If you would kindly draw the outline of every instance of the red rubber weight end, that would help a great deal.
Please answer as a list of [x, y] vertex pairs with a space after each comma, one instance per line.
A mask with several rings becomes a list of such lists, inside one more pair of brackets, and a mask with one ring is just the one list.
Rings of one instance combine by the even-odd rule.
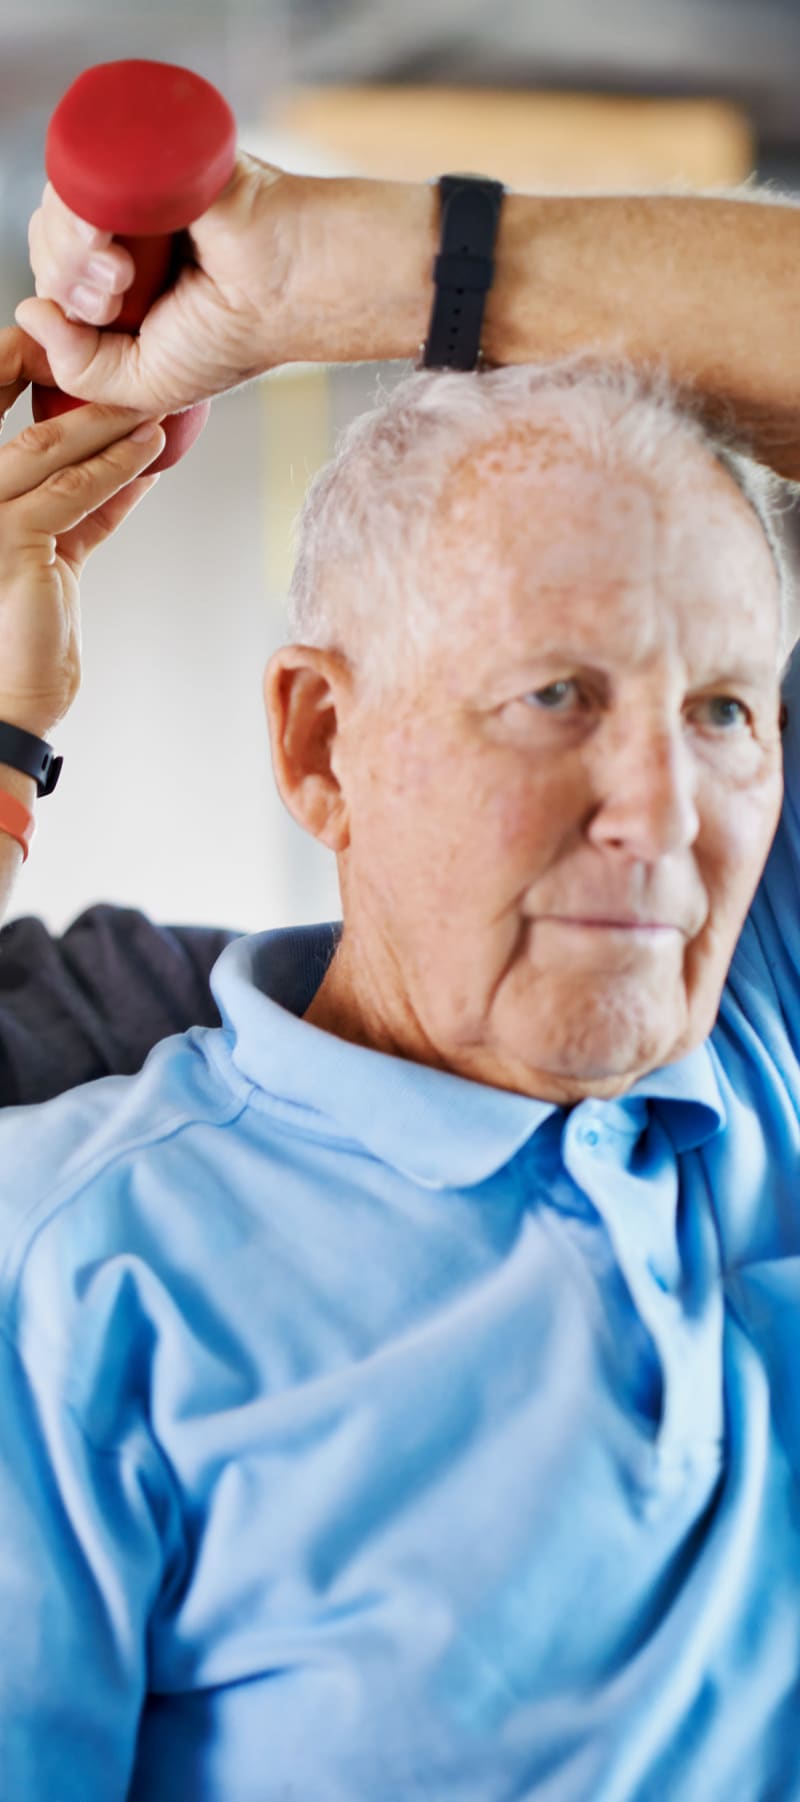
[[[177, 414], [166, 416], [161, 422], [167, 439], [162, 451], [156, 460], [140, 473], [144, 475], [156, 474], [173, 466], [189, 451], [204, 428], [210, 412], [211, 401], [205, 400]], [[32, 386], [32, 413], [35, 424], [86, 404], [81, 400], [65, 395], [56, 388], [36, 384]]]
[[166, 435], [166, 442], [160, 456], [141, 473], [145, 475], [153, 475], [173, 466], [190, 450], [206, 425], [211, 408], [211, 401], [205, 400], [190, 407], [180, 413], [165, 417], [161, 422]]
[[236, 157], [236, 119], [224, 98], [210, 83], [192, 71], [168, 63], [131, 59], [92, 66], [79, 76], [65, 94], [51, 117], [45, 145], [45, 172], [59, 196], [72, 211], [97, 228], [121, 236], [170, 235], [186, 228], [212, 205], [233, 174]]

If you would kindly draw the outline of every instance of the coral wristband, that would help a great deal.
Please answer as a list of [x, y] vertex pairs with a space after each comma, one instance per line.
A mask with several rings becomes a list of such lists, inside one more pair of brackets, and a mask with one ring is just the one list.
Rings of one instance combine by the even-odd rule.
[[20, 801], [5, 790], [0, 789], [0, 831], [9, 835], [21, 846], [24, 863], [27, 859], [35, 828], [34, 816]]

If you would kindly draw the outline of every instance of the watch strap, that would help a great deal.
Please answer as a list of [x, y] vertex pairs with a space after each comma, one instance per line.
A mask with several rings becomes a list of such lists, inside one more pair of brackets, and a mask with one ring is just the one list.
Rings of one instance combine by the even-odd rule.
[[422, 367], [464, 371], [476, 369], [480, 358], [480, 341], [486, 297], [494, 276], [493, 256], [504, 189], [502, 182], [478, 176], [450, 174], [440, 177], [438, 184], [441, 226], [440, 245], [433, 272], [435, 290], [427, 340], [423, 348]]
[[52, 746], [44, 740], [18, 727], [0, 721], [0, 763], [31, 777], [36, 783], [39, 797], [43, 798], [53, 793], [58, 781], [63, 763], [63, 757], [55, 755]]

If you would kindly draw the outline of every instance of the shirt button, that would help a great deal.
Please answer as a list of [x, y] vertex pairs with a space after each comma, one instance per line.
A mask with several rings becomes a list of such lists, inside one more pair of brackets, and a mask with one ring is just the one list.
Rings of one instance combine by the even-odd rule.
[[599, 1144], [601, 1135], [597, 1129], [593, 1128], [583, 1128], [581, 1132], [580, 1136], [583, 1143], [591, 1147], [593, 1147]]

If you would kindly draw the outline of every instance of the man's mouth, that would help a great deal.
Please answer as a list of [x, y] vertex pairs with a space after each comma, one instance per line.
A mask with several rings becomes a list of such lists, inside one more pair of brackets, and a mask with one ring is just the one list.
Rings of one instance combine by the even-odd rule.
[[622, 915], [614, 917], [580, 916], [539, 916], [544, 920], [550, 920], [563, 926], [604, 931], [618, 931], [660, 934], [679, 932], [680, 928], [670, 922], [639, 917]]

